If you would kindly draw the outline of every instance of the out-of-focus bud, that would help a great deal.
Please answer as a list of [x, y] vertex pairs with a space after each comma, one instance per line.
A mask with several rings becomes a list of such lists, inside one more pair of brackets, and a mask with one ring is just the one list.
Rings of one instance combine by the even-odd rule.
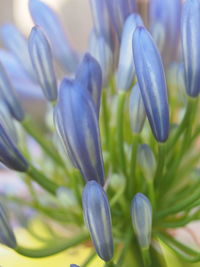
[[121, 38], [121, 34], [123, 27], [124, 23], [128, 16], [137, 10], [136, 5], [136, 1], [134, 0], [105, 0], [107, 5], [110, 17], [113, 25], [118, 35], [119, 40]]
[[90, 234], [97, 253], [104, 261], [110, 261], [113, 256], [113, 248], [112, 229], [110, 209], [107, 197], [102, 187], [95, 181], [88, 181], [84, 189], [82, 197], [85, 222]]
[[182, 1], [180, 0], [164, 0], [166, 1], [160, 0], [153, 0], [149, 2], [150, 4], [149, 9], [150, 27], [152, 35], [158, 46], [161, 52], [161, 54], [164, 60], [165, 65], [166, 65], [177, 58], [178, 46], [179, 46], [180, 30], [181, 17]]
[[146, 117], [145, 107], [144, 106], [140, 90], [138, 84], [138, 82], [132, 89], [130, 97], [130, 103], [129, 110], [131, 125], [132, 131], [135, 133], [139, 133], [142, 131]]
[[8, 107], [12, 115], [16, 120], [21, 121], [24, 119], [24, 112], [20, 104], [15, 91], [5, 70], [2, 64], [0, 62], [0, 95], [1, 97]]
[[62, 206], [68, 208], [73, 208], [77, 206], [77, 202], [75, 197], [72, 191], [69, 189], [65, 187], [59, 187], [56, 193], [57, 195], [57, 197]]
[[84, 89], [89, 91], [92, 97], [98, 117], [99, 117], [100, 104], [101, 100], [102, 82], [102, 73], [101, 68], [99, 64], [96, 59], [92, 57], [89, 53], [86, 53], [84, 57], [82, 62], [79, 67], [76, 74], [76, 80], [82, 84], [80, 85], [85, 87], [86, 88]]
[[126, 182], [126, 181], [123, 175], [120, 175], [116, 173], [114, 174], [110, 177], [109, 184], [109, 185], [114, 191], [118, 192], [119, 190], [120, 189], [125, 188]]
[[143, 24], [141, 17], [137, 14], [131, 14], [127, 19], [124, 25], [120, 49], [120, 53], [118, 66], [117, 75], [117, 88], [120, 90], [128, 90], [131, 86], [133, 82], [135, 73], [135, 69], [133, 60], [132, 43], [133, 34], [137, 26], [142, 26]]
[[189, 96], [194, 97], [198, 96], [200, 92], [200, 65], [199, 61], [200, 55], [200, 35], [199, 31], [200, 25], [200, 0], [187, 0], [184, 5], [183, 9], [182, 18], [182, 45], [184, 64], [185, 77], [186, 91]]
[[11, 137], [14, 142], [17, 143], [17, 141], [18, 141], [16, 128], [12, 117], [11, 116], [10, 112], [5, 102], [1, 100], [0, 101], [0, 123], [2, 126]]
[[151, 128], [156, 139], [160, 142], [165, 142], [168, 137], [169, 131], [169, 114], [168, 99], [166, 83], [165, 76], [161, 59], [160, 55], [155, 45], [153, 40], [147, 30], [143, 27], [137, 27], [134, 33], [133, 38], [133, 49], [134, 61], [138, 82], [142, 97], [146, 112]]
[[36, 71], [37, 77], [37, 78], [45, 96], [49, 101], [55, 101], [57, 97], [57, 83], [53, 63], [52, 53], [50, 45], [44, 33], [40, 27], [39, 26], [35, 26], [34, 28], [33, 26], [29, 39], [28, 44], [30, 56], [33, 65], [33, 69]]
[[6, 131], [0, 123], [0, 162], [1, 162], [7, 166], [8, 168], [21, 172], [25, 172], [27, 171], [29, 166], [27, 161], [26, 160], [15, 145], [11, 139]]
[[5, 24], [0, 30], [0, 36], [3, 41], [4, 45], [15, 57], [21, 64], [23, 68], [34, 81], [36, 77], [33, 71], [33, 70], [29, 55], [27, 41], [25, 37], [22, 34], [14, 25], [10, 24]]
[[55, 112], [55, 122], [59, 135], [61, 138], [71, 160], [74, 166], [79, 169], [86, 181], [91, 180], [95, 180], [102, 185], [104, 184], [104, 169], [103, 162], [100, 139], [98, 120], [92, 99], [90, 93], [84, 89], [84, 85], [71, 80], [64, 79], [60, 87], [58, 103]]
[[81, 267], [75, 264], [70, 264], [70, 267]]
[[93, 30], [90, 36], [89, 49], [89, 50], [91, 54], [99, 63], [101, 67], [103, 79], [103, 86], [106, 86], [108, 82], [113, 69], [113, 63], [114, 59], [113, 54], [111, 48], [109, 44], [106, 40], [103, 35], [99, 35], [94, 31]]
[[144, 175], [145, 179], [150, 180], [152, 180], [154, 177], [156, 169], [156, 160], [152, 150], [151, 149], [147, 144], [141, 144], [143, 145], [139, 145], [137, 155], [137, 159], [142, 170]]
[[151, 204], [149, 200], [146, 196], [141, 193], [137, 193], [132, 201], [131, 210], [132, 221], [133, 227], [137, 237], [139, 244], [142, 249], [148, 249], [150, 245], [151, 240], [152, 222], [152, 208]]
[[0, 243], [1, 243], [11, 248], [15, 248], [17, 246], [17, 242], [16, 241], [15, 236], [11, 227], [9, 223], [7, 215], [5, 210], [1, 203], [0, 204]]
[[55, 55], [58, 60], [66, 70], [70, 72], [74, 72], [76, 69], [78, 62], [78, 57], [74, 50], [72, 48], [66, 36], [62, 26], [57, 16], [52, 9], [49, 8], [46, 4], [41, 1], [37, 0], [29, 0], [29, 7], [31, 15], [35, 24], [41, 26], [44, 30], [48, 37], [52, 45], [53, 50], [52, 51]]

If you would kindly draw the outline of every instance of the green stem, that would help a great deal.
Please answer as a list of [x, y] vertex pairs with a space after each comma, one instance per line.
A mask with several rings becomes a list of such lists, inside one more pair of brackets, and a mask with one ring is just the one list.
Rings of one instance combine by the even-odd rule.
[[33, 128], [30, 121], [26, 118], [21, 124], [28, 134], [33, 137], [36, 141], [43, 149], [51, 158], [53, 160], [58, 164], [63, 167], [64, 167], [64, 164], [60, 156], [56, 150], [52, 148], [52, 143], [51, 146], [47, 140], [43, 138], [43, 134], [39, 131], [37, 129]]
[[142, 254], [143, 260], [145, 267], [149, 267], [151, 264], [151, 260], [149, 250], [148, 248], [142, 248]]
[[132, 197], [134, 192], [135, 194], [137, 191], [138, 186], [136, 174], [136, 170], [137, 152], [138, 144], [139, 140], [139, 136], [138, 134], [134, 134], [133, 136], [132, 147], [131, 155], [130, 166], [130, 170], [129, 179], [128, 188], [129, 196]]
[[27, 171], [27, 174], [36, 182], [44, 189], [50, 193], [54, 195], [56, 195], [57, 191], [59, 187], [59, 186], [46, 177], [43, 173], [36, 169], [34, 166], [30, 165]]
[[120, 92], [118, 96], [118, 100], [117, 115], [117, 141], [118, 139], [117, 145], [119, 149], [119, 159], [121, 167], [126, 177], [127, 175], [126, 164], [126, 160], [124, 148], [124, 132], [123, 134], [124, 126], [124, 106], [126, 98], [126, 93], [124, 92]]
[[127, 232], [125, 239], [124, 246], [122, 250], [119, 258], [117, 262], [116, 267], [121, 267], [126, 253], [129, 248], [130, 243], [132, 239], [132, 236], [133, 232], [131, 227]]
[[147, 181], [148, 189], [149, 197], [154, 211], [156, 208], [156, 200], [154, 186], [154, 182], [152, 179]]
[[158, 163], [155, 175], [155, 178], [154, 179], [158, 186], [161, 185], [162, 180], [163, 176], [163, 174], [165, 163], [165, 144], [160, 144], [159, 142], [158, 147]]
[[109, 126], [109, 115], [107, 107], [107, 97], [106, 99], [107, 93], [107, 89], [104, 89], [102, 93], [102, 108], [103, 122], [105, 138], [106, 148], [108, 152], [110, 149], [110, 144], [109, 139], [110, 141]]
[[65, 250], [80, 244], [81, 243], [85, 241], [89, 238], [88, 234], [84, 233], [81, 234], [69, 240], [63, 241], [62, 241], [59, 243], [55, 242], [52, 241], [50, 246], [45, 248], [35, 249], [30, 249], [19, 246], [16, 247], [15, 250], [18, 253], [24, 256], [34, 258], [38, 258], [47, 257], [61, 252]]

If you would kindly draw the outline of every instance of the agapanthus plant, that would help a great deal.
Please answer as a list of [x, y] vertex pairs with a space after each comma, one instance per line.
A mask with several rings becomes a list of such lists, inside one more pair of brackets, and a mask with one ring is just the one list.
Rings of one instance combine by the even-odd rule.
[[[63, 26], [54, 11], [40, 0], [29, 0], [29, 9], [35, 25], [27, 38], [13, 25], [4, 25], [0, 30], [0, 37], [7, 51], [0, 50], [0, 88], [0, 162], [10, 169], [18, 171], [27, 186], [29, 198], [3, 194], [1, 201], [8, 205], [12, 203], [34, 209], [41, 220], [45, 220], [46, 227], [53, 237], [49, 240], [43, 240], [45, 246], [40, 249], [23, 248], [15, 238], [14, 231], [8, 222], [4, 207], [0, 207], [0, 242], [27, 257], [46, 257], [75, 246], [89, 244], [91, 253], [84, 263], [74, 263], [70, 266], [88, 266], [96, 254], [105, 262], [105, 266], [150, 267], [167, 266], [165, 255], [162, 250], [163, 244], [172, 250], [184, 262], [200, 262], [200, 251], [176, 239], [172, 231], [200, 219], [199, 144], [200, 127], [199, 120], [200, 66], [200, 0], [186, 0], [184, 4], [179, 0], [149, 0], [147, 8], [148, 12], [148, 20], [143, 14], [140, 1], [130, 0], [90, 0], [93, 20], [93, 26], [88, 42], [88, 48], [83, 55], [74, 50], [65, 33]], [[22, 107], [16, 88], [22, 86], [25, 79], [31, 87], [39, 87], [48, 104], [47, 114], [43, 118], [46, 123], [46, 130], [39, 126]], [[40, 147], [41, 158], [33, 157], [24, 134], [33, 137]], [[8, 58], [12, 58], [13, 65], [8, 63]], [[71, 233], [66, 234], [65, 229], [70, 229]], [[10, 210], [14, 217], [16, 211]], [[27, 229], [31, 232], [27, 223]]]

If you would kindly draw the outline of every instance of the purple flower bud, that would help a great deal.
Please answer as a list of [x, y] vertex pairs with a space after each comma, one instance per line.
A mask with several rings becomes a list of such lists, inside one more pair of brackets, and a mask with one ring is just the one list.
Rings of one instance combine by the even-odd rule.
[[125, 21], [128, 16], [137, 10], [136, 5], [136, 1], [134, 0], [105, 0], [108, 8], [110, 17], [114, 27], [118, 35], [119, 39], [121, 38], [121, 34], [123, 27]]
[[28, 44], [29, 46], [29, 51], [34, 70], [36, 71], [37, 77], [42, 89], [45, 96], [49, 101], [53, 101], [56, 100], [57, 96], [57, 83], [54, 69], [53, 62], [52, 54], [50, 45], [44, 33], [40, 27], [38, 26], [34, 26], [36, 27], [33, 27], [30, 35]]
[[137, 237], [140, 247], [145, 249], [149, 248], [149, 247], [151, 240], [152, 220], [152, 209], [151, 204], [148, 198], [144, 195], [140, 193], [136, 194], [136, 195], [132, 201], [131, 210], [132, 221], [133, 227]]
[[132, 43], [133, 34], [137, 26], [142, 26], [143, 24], [141, 17], [137, 14], [131, 14], [126, 20], [123, 30], [121, 44], [120, 49], [120, 53], [118, 66], [117, 77], [117, 88], [121, 90], [128, 90], [131, 86], [133, 82], [135, 73], [135, 69], [133, 60]]
[[164, 60], [165, 64], [167, 64], [176, 59], [177, 55], [179, 42], [180, 32], [180, 24], [181, 18], [182, 0], [151, 0], [150, 3], [149, 18], [150, 16], [150, 26], [151, 30], [154, 40], [157, 40], [159, 44], [162, 43], [162, 46], [159, 46], [162, 55]]
[[192, 97], [197, 97], [200, 92], [200, 66], [199, 62], [200, 54], [200, 35], [199, 31], [200, 25], [200, 0], [187, 0], [184, 5], [183, 9], [182, 20], [182, 44], [184, 63], [185, 81], [187, 94]]
[[64, 79], [60, 87], [59, 98], [55, 113], [55, 119], [56, 127], [71, 160], [75, 167], [79, 169], [86, 181], [91, 180], [95, 180], [102, 185], [104, 184], [104, 170], [102, 154], [98, 121], [94, 105], [90, 93], [86, 90], [84, 90], [84, 86], [77, 82]]
[[158, 51], [151, 36], [148, 32], [144, 27], [137, 27], [133, 36], [133, 49], [134, 61], [138, 82], [142, 97], [146, 112], [151, 128], [156, 139], [160, 142], [164, 142], [168, 138], [169, 130], [169, 112], [167, 91], [166, 84], [165, 76], [161, 59]]
[[62, 66], [70, 72], [74, 72], [77, 66], [78, 62], [78, 57], [74, 50], [72, 48], [66, 36], [62, 26], [56, 14], [44, 3], [38, 0], [29, 0], [29, 6], [30, 12], [35, 23], [37, 25], [41, 26], [44, 30], [48, 37], [51, 42], [53, 48], [53, 52], [58, 60], [62, 65]]
[[0, 33], [1, 38], [3, 41], [4, 45], [16, 58], [17, 59], [24, 69], [33, 80], [36, 78], [34, 73], [33, 70], [29, 55], [27, 41], [25, 37], [22, 34], [14, 25], [10, 24], [6, 24], [1, 28]]
[[15, 91], [5, 70], [2, 64], [0, 62], [0, 95], [1, 97], [8, 107], [12, 115], [16, 120], [21, 121], [24, 119], [24, 112], [20, 104]]
[[17, 148], [14, 143], [11, 139], [8, 134], [5, 130], [1, 124], [0, 125], [0, 162], [1, 162], [9, 168], [20, 172], [26, 172], [28, 168], [29, 167], [27, 162], [23, 156]]
[[113, 66], [114, 56], [110, 46], [107, 42], [105, 38], [103, 36], [99, 35], [94, 31], [93, 30], [90, 36], [89, 50], [91, 54], [99, 63], [101, 67], [103, 78], [103, 85], [106, 86], [108, 82], [113, 69]]
[[5, 210], [1, 203], [0, 204], [0, 243], [1, 243], [11, 248], [16, 248], [17, 245], [15, 237], [12, 229], [9, 223], [7, 215]]
[[92, 97], [98, 117], [99, 117], [100, 104], [101, 100], [102, 82], [102, 73], [101, 68], [98, 62], [88, 53], [86, 53], [81, 64], [80, 65], [77, 71], [76, 76], [77, 81], [80, 82], [81, 86], [85, 86], [85, 90], [89, 91]]
[[139, 145], [138, 150], [137, 156], [138, 162], [143, 172], [145, 179], [150, 180], [152, 180], [154, 177], [156, 169], [156, 160], [152, 150], [151, 149], [147, 144], [141, 144], [143, 145]]
[[81, 267], [75, 264], [70, 264], [70, 267]]
[[104, 261], [110, 261], [113, 256], [113, 246], [112, 231], [112, 227], [110, 209], [108, 201], [106, 194], [101, 186], [95, 181], [88, 181], [84, 189], [82, 197], [84, 216], [85, 222], [90, 234], [97, 253]]
[[132, 131], [136, 133], [140, 133], [142, 131], [146, 117], [145, 107], [144, 106], [140, 91], [138, 84], [136, 84], [132, 89], [130, 97], [130, 105], [129, 110], [131, 125]]

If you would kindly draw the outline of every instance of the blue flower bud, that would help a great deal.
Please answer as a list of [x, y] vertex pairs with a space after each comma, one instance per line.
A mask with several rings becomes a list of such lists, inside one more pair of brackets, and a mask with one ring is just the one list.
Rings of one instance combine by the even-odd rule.
[[29, 55], [27, 41], [25, 37], [22, 34], [14, 25], [10, 24], [5, 24], [0, 30], [0, 35], [5, 47], [12, 53], [21, 64], [24, 69], [33, 80], [36, 78], [34, 73], [33, 70]]
[[154, 40], [158, 41], [157, 45], [163, 43], [157, 47], [159, 47], [165, 63], [167, 64], [176, 59], [177, 55], [179, 42], [180, 32], [181, 12], [182, 4], [182, 0], [151, 0], [150, 3], [149, 12], [150, 22], [150, 26], [151, 30]]
[[0, 62], [0, 95], [1, 97], [8, 107], [12, 115], [16, 120], [21, 121], [24, 119], [24, 112], [17, 97], [16, 93], [5, 70], [2, 64]]
[[103, 35], [99, 35], [94, 31], [93, 30], [90, 36], [89, 50], [91, 54], [99, 63], [101, 67], [103, 78], [103, 85], [106, 86], [108, 82], [113, 69], [113, 66], [114, 56], [111, 49], [110, 45], [107, 42]]
[[36, 71], [37, 77], [42, 89], [45, 96], [49, 101], [53, 101], [56, 100], [57, 96], [57, 83], [54, 69], [53, 62], [52, 54], [50, 45], [44, 33], [40, 27], [38, 26], [34, 26], [36, 27], [33, 27], [30, 35], [28, 44], [29, 46], [29, 51], [34, 70]]
[[85, 89], [89, 91], [92, 97], [98, 117], [99, 117], [100, 104], [101, 100], [102, 82], [102, 73], [101, 68], [98, 62], [88, 53], [86, 53], [81, 64], [80, 65], [77, 71], [76, 76], [77, 81], [80, 82], [82, 86], [85, 86]]
[[152, 209], [151, 204], [148, 198], [144, 195], [138, 192], [132, 201], [131, 208], [132, 224], [138, 240], [139, 244], [141, 248], [145, 249], [149, 248], [151, 240], [152, 222]]
[[81, 267], [75, 264], [70, 264], [70, 267]]
[[117, 75], [117, 88], [121, 90], [128, 90], [131, 86], [133, 82], [135, 73], [135, 69], [133, 60], [132, 43], [133, 34], [137, 26], [142, 26], [143, 24], [141, 17], [137, 14], [131, 14], [127, 19], [124, 25], [120, 49], [120, 53], [118, 66]]
[[129, 110], [131, 125], [132, 131], [135, 133], [139, 133], [142, 131], [146, 117], [145, 107], [144, 106], [140, 91], [138, 84], [138, 82], [132, 89], [130, 97], [130, 103]]
[[187, 0], [184, 5], [183, 9], [182, 20], [182, 46], [184, 62], [185, 81], [187, 94], [192, 97], [198, 96], [200, 89], [200, 66], [199, 62], [200, 54], [200, 35], [199, 31], [200, 25], [200, 0]]
[[58, 60], [62, 65], [64, 68], [70, 72], [74, 72], [76, 69], [78, 62], [78, 57], [74, 50], [72, 48], [66, 36], [63, 28], [56, 14], [44, 3], [38, 0], [29, 0], [29, 7], [31, 15], [35, 24], [41, 26], [44, 30], [48, 37], [51, 43], [53, 48], [53, 52]]
[[113, 256], [113, 248], [112, 229], [110, 209], [108, 201], [106, 194], [103, 189], [99, 184], [94, 181], [88, 181], [84, 189], [82, 197], [84, 216], [85, 222], [90, 234], [97, 253], [104, 261], [110, 261]]
[[158, 51], [150, 35], [147, 30], [143, 27], [137, 27], [133, 36], [133, 49], [134, 61], [138, 82], [142, 97], [146, 112], [151, 128], [156, 139], [160, 142], [164, 142], [168, 138], [169, 130], [169, 115], [168, 98], [166, 85], [165, 76], [161, 59]]
[[0, 243], [1, 243], [11, 248], [16, 248], [17, 245], [16, 240], [13, 231], [10, 225], [9, 224], [8, 218], [5, 210], [1, 203], [0, 204]]
[[156, 169], [156, 160], [152, 150], [151, 149], [147, 144], [141, 144], [143, 145], [139, 145], [137, 155], [137, 159], [142, 170], [145, 178], [148, 180], [152, 180], [154, 177]]
[[97, 116], [91, 96], [88, 91], [84, 90], [84, 86], [77, 82], [64, 79], [60, 87], [59, 98], [55, 113], [55, 121], [58, 132], [68, 153], [68, 155], [75, 167], [79, 169], [86, 181], [91, 180], [95, 180], [102, 185], [104, 184], [104, 168], [101, 148], [99, 128]]
[[0, 162], [1, 162], [6, 166], [11, 169], [21, 172], [26, 172], [28, 169], [28, 163], [26, 160], [15, 145], [12, 139], [11, 139], [6, 131], [0, 123]]
[[6, 104], [3, 100], [0, 100], [0, 123], [2, 126], [6, 131], [15, 143], [18, 141], [16, 128], [12, 117], [11, 116], [10, 112]]
[[118, 35], [119, 39], [121, 38], [121, 34], [123, 27], [125, 21], [128, 16], [137, 10], [136, 5], [136, 1], [134, 0], [106, 0], [106, 2], [111, 20], [114, 27]]

